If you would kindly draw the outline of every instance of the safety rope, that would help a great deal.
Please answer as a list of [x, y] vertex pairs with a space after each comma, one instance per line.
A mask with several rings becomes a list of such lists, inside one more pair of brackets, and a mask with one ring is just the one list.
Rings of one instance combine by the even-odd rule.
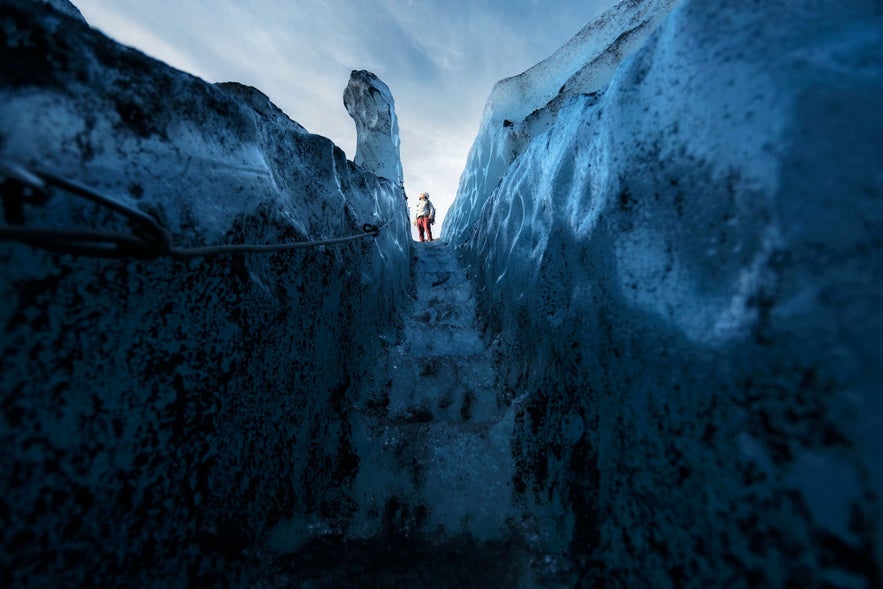
[[[92, 189], [48, 173], [30, 170], [10, 161], [0, 160], [0, 175], [4, 179], [0, 185], [0, 195], [7, 224], [0, 227], [0, 239], [16, 241], [34, 247], [64, 253], [101, 257], [152, 259], [164, 256], [179, 258], [203, 257], [234, 253], [266, 253], [334, 245], [369, 237], [377, 237], [390, 221], [377, 225], [366, 223], [362, 226], [363, 233], [344, 237], [315, 241], [268, 244], [229, 244], [214, 246], [185, 248], [173, 246], [170, 234], [149, 215], [105, 196]], [[132, 234], [84, 230], [24, 227], [24, 204], [42, 206], [51, 196], [54, 188], [88, 200], [124, 217], [132, 228]]]
[[365, 237], [375, 237], [379, 236], [381, 228], [387, 225], [388, 221], [380, 226], [367, 223], [363, 224], [362, 229], [364, 233], [338, 238], [306, 242], [293, 242], [277, 244], [236, 244], [190, 248], [180, 248], [170, 247], [168, 254], [174, 257], [196, 257], [230, 253], [261, 253], [318, 247], [325, 245], [333, 245], [361, 239]]

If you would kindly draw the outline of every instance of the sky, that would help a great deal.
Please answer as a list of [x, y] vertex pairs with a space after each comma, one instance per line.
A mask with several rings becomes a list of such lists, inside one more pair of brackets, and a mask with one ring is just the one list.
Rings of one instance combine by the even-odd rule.
[[355, 125], [343, 106], [342, 96], [352, 70], [370, 70], [388, 85], [394, 97], [399, 126], [405, 188], [412, 208], [419, 192], [428, 192], [438, 211], [434, 233], [440, 233], [445, 213], [453, 201], [470, 148], [476, 136], [486, 100], [495, 82], [520, 73], [546, 58], [618, 0], [248, 0], [73, 0], [89, 24], [121, 43], [134, 47], [172, 66], [211, 82], [234, 81], [256, 87], [292, 119], [312, 132], [329, 138], [353, 160], [356, 142]]

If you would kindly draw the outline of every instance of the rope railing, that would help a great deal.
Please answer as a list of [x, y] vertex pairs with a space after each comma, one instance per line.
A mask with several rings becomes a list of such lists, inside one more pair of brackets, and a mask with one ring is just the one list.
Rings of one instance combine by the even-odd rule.
[[367, 223], [363, 224], [362, 229], [364, 233], [338, 238], [305, 242], [291, 242], [275, 244], [232, 244], [192, 248], [181, 248], [171, 247], [168, 254], [173, 257], [196, 257], [230, 253], [262, 253], [311, 248], [328, 245], [334, 245], [369, 237], [375, 237], [379, 236], [381, 228], [387, 225], [388, 221], [380, 226]]
[[[45, 172], [30, 170], [16, 163], [0, 160], [0, 191], [6, 223], [0, 227], [0, 239], [14, 241], [34, 247], [62, 253], [99, 257], [153, 259], [160, 257], [189, 258], [238, 253], [267, 253], [334, 245], [380, 235], [380, 230], [389, 224], [389, 219], [381, 225], [366, 223], [362, 225], [362, 233], [343, 237], [313, 241], [266, 244], [228, 244], [200, 247], [175, 247], [168, 231], [149, 215], [105, 196], [94, 190], [69, 180]], [[133, 230], [131, 234], [109, 231], [28, 227], [24, 225], [24, 205], [41, 206], [51, 198], [53, 190], [59, 190], [92, 202], [124, 217]]]

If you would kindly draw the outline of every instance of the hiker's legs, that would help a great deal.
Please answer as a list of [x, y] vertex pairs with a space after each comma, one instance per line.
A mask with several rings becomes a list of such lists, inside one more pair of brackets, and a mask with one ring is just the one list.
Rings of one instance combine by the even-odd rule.
[[420, 241], [423, 241], [423, 233], [425, 232], [430, 241], [432, 241], [432, 223], [429, 219], [429, 217], [420, 217], [417, 221], [417, 227], [420, 231]]
[[423, 217], [418, 218], [418, 225], [419, 241], [425, 241], [424, 236], [425, 234], [428, 238], [428, 241], [432, 241], [432, 237], [431, 226], [429, 217]]

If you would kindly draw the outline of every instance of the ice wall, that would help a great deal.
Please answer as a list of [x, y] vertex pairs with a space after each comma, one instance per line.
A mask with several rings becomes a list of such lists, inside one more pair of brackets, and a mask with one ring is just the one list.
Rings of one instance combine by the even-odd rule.
[[80, 21], [85, 22], [85, 20], [77, 7], [72, 4], [69, 0], [31, 0], [35, 2], [46, 4]]
[[584, 586], [877, 587], [883, 574], [881, 399], [881, 269], [883, 125], [883, 15], [873, 2], [712, 3], [684, 0], [638, 52], [625, 60], [602, 91], [553, 99], [557, 115], [542, 135], [530, 131], [523, 147], [505, 148], [533, 121], [522, 111], [494, 133], [483, 125], [446, 226], [447, 236], [470, 258], [479, 281], [480, 302], [506, 371], [502, 385], [524, 399], [512, 448], [523, 482], [520, 491], [551, 535], [568, 541], [570, 557]]
[[512, 163], [533, 139], [547, 130], [554, 121], [558, 110], [568, 97], [600, 91], [607, 85], [620, 63], [640, 46], [679, 0], [624, 0], [589, 24], [550, 57], [519, 75], [502, 80], [495, 85], [486, 104], [477, 138], [470, 151], [457, 194], [457, 205], [447, 213], [442, 238], [460, 243], [467, 238], [483, 206]]
[[[3, 353], [0, 388], [0, 586], [48, 586], [250, 586], [246, 572], [260, 563], [257, 547], [281, 518], [301, 514], [336, 525], [347, 515], [346, 491], [358, 467], [347, 428], [350, 397], [381, 343], [376, 333], [391, 321], [409, 286], [410, 230], [400, 186], [361, 170], [327, 139], [308, 133], [255, 89], [236, 84], [211, 85], [119, 45], [42, 4], [21, 0], [2, 0], [0, 9], [4, 58], [0, 62], [0, 158], [77, 181], [157, 218], [179, 247], [307, 241], [361, 235], [363, 223], [383, 225], [379, 236], [332, 246], [270, 254], [230, 254], [204, 258], [139, 260], [80, 257], [0, 241], [0, 348]], [[26, 226], [79, 228], [131, 232], [118, 215], [58, 192], [43, 206], [24, 206]]]

